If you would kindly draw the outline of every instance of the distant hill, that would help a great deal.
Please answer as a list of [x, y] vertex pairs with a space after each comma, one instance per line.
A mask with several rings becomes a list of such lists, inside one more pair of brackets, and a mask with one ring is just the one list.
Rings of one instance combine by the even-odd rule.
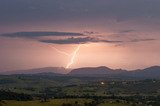
[[[40, 68], [25, 70], [11, 71], [5, 72], [1, 72], [0, 74], [10, 75], [11, 74], [33, 74], [49, 76], [57, 76], [61, 75], [72, 76], [105, 76], [123, 78], [123, 77], [128, 78], [156, 78], [160, 78], [160, 66], [153, 66], [148, 68], [136, 70], [130, 71], [119, 69], [113, 69], [103, 66], [99, 67], [89, 67], [79, 68], [71, 70], [63, 68], [64, 67], [52, 67]], [[70, 73], [67, 73], [68, 72]]]
[[151, 67], [139, 70], [135, 70], [131, 72], [130, 71], [130, 75], [138, 77], [143, 77], [156, 78], [160, 77], [160, 66], [153, 66]]
[[63, 74], [68, 72], [69, 70], [66, 69], [62, 67], [47, 67], [43, 68], [39, 68], [33, 69], [23, 70], [11, 71], [1, 72], [0, 74], [7, 74], [5, 75], [14, 74], [50, 74], [48, 73], [52, 74], [50, 73], [54, 74], [53, 73], [57, 74], [55, 73], [59, 74]]
[[131, 77], [146, 78], [156, 78], [160, 77], [160, 66], [154, 66], [144, 69], [142, 69], [130, 71], [119, 69], [111, 69], [107, 67], [103, 67], [105, 66], [101, 67], [94, 67], [96, 68], [90, 67], [82, 68], [74, 69], [69, 73], [67, 74], [72, 75], [82, 75], [80, 76], [89, 75], [95, 75], [99, 76], [97, 75], [110, 76], [125, 77]]
[[102, 67], [88, 67], [82, 68], [74, 69], [69, 73], [67, 74], [72, 75], [113, 75], [126, 72], [125, 70], [118, 69], [114, 70], [104, 66], [100, 66]]

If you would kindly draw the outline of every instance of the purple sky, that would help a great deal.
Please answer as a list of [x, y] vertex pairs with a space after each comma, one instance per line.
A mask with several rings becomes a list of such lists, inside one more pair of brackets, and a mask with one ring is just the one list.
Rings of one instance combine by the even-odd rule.
[[[159, 43], [160, 35], [160, 1], [158, 0], [0, 0], [0, 67], [0, 71], [26, 69], [40, 67], [52, 67], [56, 66], [61, 67], [65, 67], [70, 62], [74, 52], [78, 45], [83, 45], [76, 54], [73, 63], [70, 67], [71, 68], [90, 66], [102, 66], [102, 65], [114, 68], [135, 69], [148, 67], [154, 65], [160, 65], [160, 41]], [[68, 56], [57, 51], [58, 50], [72, 55]], [[51, 47], [57, 48], [55, 50]]]

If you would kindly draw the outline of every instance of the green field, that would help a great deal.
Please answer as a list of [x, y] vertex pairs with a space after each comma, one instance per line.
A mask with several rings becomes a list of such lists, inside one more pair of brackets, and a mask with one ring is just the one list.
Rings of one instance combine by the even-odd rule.
[[[67, 106], [89, 106], [84, 104], [87, 103], [88, 103], [92, 101], [93, 100], [87, 99], [53, 99], [55, 100], [51, 100], [47, 102], [42, 102], [37, 100], [35, 101], [3, 101], [3, 103], [1, 103], [1, 106], [64, 106], [62, 105], [63, 103], [68, 104], [72, 104], [70, 105], [64, 105]], [[116, 101], [111, 101], [113, 102], [109, 101], [103, 101], [105, 102], [98, 105], [99, 106], [131, 106], [131, 104], [123, 103], [116, 103]], [[76, 100], [77, 102], [79, 103], [75, 104]]]
[[[0, 78], [0, 106], [145, 106], [145, 105], [160, 106], [160, 80], [156, 79], [146, 79], [142, 80], [134, 79], [119, 79], [113, 78], [115, 79], [111, 79], [104, 77], [90, 77], [68, 76], [62, 76], [40, 75], [1, 75]], [[93, 105], [92, 103], [93, 101], [97, 103], [99, 105]], [[78, 104], [79, 105], [74, 105], [77, 100]], [[84, 98], [82, 99], [77, 99], [79, 98]], [[88, 103], [87, 105], [83, 104]]]

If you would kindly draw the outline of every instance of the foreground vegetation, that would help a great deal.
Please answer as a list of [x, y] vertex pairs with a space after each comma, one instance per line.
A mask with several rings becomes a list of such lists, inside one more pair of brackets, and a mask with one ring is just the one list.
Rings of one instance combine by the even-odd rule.
[[89, 77], [63, 76], [41, 75], [10, 75], [8, 76], [0, 76], [0, 106], [150, 106], [160, 106], [160, 80], [156, 79], [131, 79], [133, 78], [127, 79], [116, 78], [96, 77]]
[[94, 100], [88, 99], [53, 99], [55, 100], [46, 101], [48, 102], [43, 102], [38, 100], [32, 101], [1, 101], [1, 106], [130, 106], [134, 105], [132, 103], [128, 103], [124, 101], [107, 100], [99, 101], [99, 102]]

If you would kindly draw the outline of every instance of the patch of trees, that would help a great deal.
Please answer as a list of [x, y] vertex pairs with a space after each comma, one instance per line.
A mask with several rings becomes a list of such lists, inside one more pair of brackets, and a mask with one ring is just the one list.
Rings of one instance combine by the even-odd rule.
[[82, 106], [77, 102], [79, 101], [75, 101], [75, 103], [63, 103], [62, 106]]
[[33, 97], [30, 95], [22, 93], [17, 93], [9, 91], [1, 90], [0, 91], [0, 100], [13, 100], [24, 101], [33, 100]]
[[101, 99], [96, 99], [90, 102], [86, 102], [82, 105], [79, 104], [78, 101], [75, 101], [75, 103], [63, 103], [62, 106], [98, 106], [103, 103], [105, 102]]
[[12, 84], [17, 82], [13, 80], [14, 79], [5, 78], [0, 80], [0, 84]]

